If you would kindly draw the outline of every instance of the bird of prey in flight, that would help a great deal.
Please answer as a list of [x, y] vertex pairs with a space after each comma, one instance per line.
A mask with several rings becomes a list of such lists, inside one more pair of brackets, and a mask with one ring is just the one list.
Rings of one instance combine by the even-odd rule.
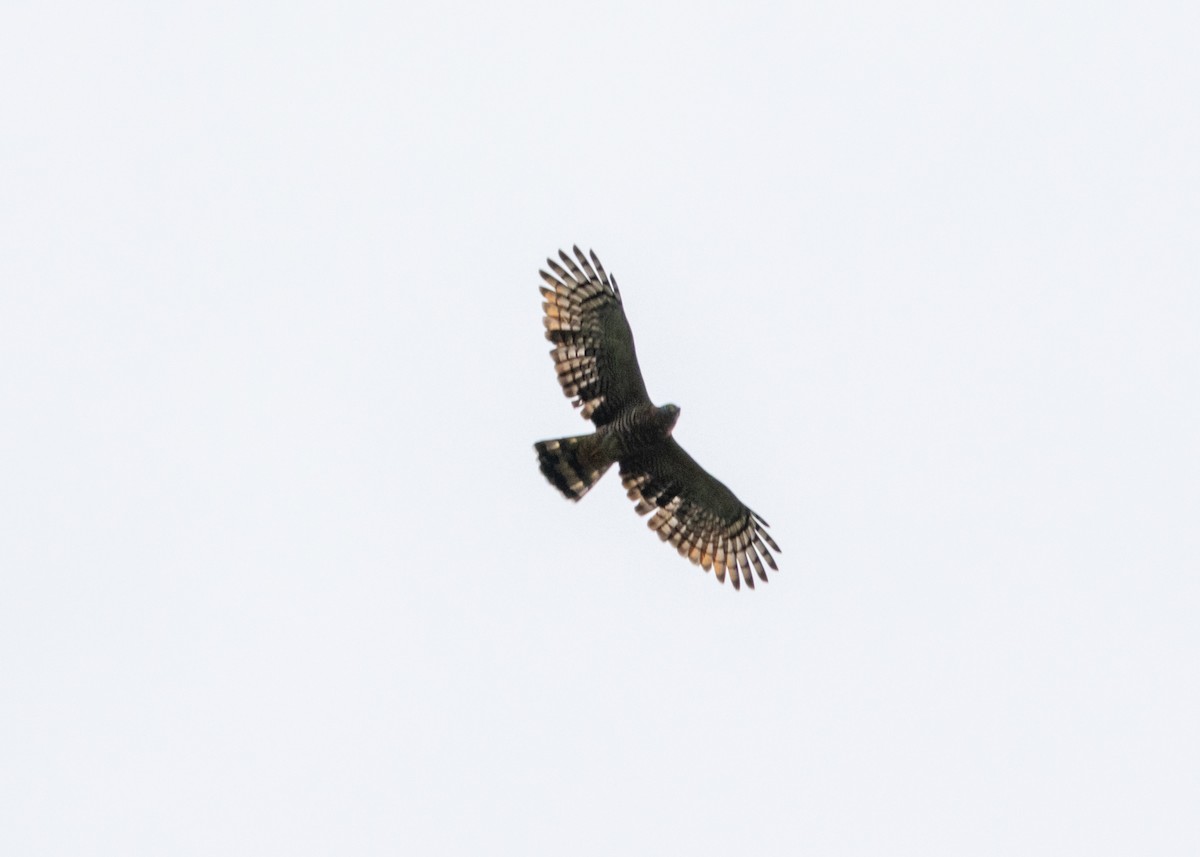
[[639, 368], [632, 335], [615, 278], [608, 275], [593, 251], [588, 258], [576, 245], [573, 258], [560, 249], [558, 261], [546, 259], [551, 272], [541, 271], [545, 334], [554, 347], [550, 351], [563, 392], [597, 428], [590, 434], [535, 443], [542, 473], [568, 500], [579, 501], [614, 463], [618, 464], [624, 488], [641, 516], [653, 512], [648, 526], [683, 555], [724, 581], [727, 574], [736, 590], [743, 581], [752, 589], [756, 578], [767, 581], [764, 564], [777, 571], [772, 551], [781, 551], [766, 529], [768, 523], [739, 500], [726, 486], [702, 468], [671, 436], [681, 410], [674, 404], [655, 406], [650, 400]]

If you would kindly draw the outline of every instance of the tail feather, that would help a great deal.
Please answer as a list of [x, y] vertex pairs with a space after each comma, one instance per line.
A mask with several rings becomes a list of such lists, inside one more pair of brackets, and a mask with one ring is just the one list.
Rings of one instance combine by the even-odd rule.
[[593, 434], [544, 441], [533, 444], [539, 459], [540, 469], [550, 483], [569, 499], [577, 501], [583, 497], [614, 462], [610, 459], [606, 460], [601, 449], [600, 438]]

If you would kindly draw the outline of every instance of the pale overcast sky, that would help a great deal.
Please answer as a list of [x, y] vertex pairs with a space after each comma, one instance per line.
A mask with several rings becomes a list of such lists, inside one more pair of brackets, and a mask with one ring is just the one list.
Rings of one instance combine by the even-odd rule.
[[[0, 195], [0, 568], [0, 852], [9, 855], [639, 854], [1007, 855], [1200, 854], [1200, 156], [1200, 13], [1194, 3], [205, 4], [10, 4], [0, 17], [3, 191]], [[723, 586], [658, 543], [610, 473], [581, 504], [568, 504], [538, 473], [532, 442], [588, 430], [558, 388], [542, 331], [537, 268], [571, 243], [594, 249], [621, 285], [651, 397], [680, 404], [679, 442], [772, 524], [782, 570], [754, 592]]]

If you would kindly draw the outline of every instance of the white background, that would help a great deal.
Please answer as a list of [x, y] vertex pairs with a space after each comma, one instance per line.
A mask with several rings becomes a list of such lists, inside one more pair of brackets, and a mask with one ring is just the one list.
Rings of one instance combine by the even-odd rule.
[[[1200, 17], [1194, 3], [9, 4], [0, 23], [3, 129], [0, 135], [0, 645], [0, 850], [5, 854], [1194, 854], [1200, 851], [1200, 454]], [[651, 396], [681, 404], [680, 443], [774, 525], [782, 571], [754, 593], [721, 586], [653, 538], [611, 474], [578, 506], [567, 503], [538, 474], [532, 441], [587, 430], [558, 389], [542, 332], [536, 268], [572, 242], [594, 248], [621, 283]]]

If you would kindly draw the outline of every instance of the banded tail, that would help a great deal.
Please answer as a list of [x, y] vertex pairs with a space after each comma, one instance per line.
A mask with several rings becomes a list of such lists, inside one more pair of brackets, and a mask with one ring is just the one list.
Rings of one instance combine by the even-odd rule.
[[613, 460], [605, 457], [601, 448], [601, 438], [594, 434], [543, 441], [533, 444], [539, 459], [540, 469], [550, 483], [568, 499], [576, 501], [582, 498], [613, 464]]

